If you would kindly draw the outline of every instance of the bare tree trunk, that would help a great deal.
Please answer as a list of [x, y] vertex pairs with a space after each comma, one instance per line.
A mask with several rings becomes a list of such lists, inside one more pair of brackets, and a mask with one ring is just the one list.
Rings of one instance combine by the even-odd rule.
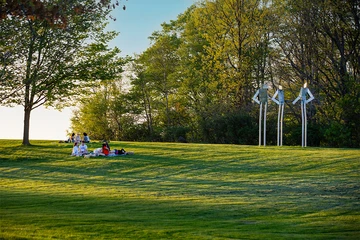
[[25, 106], [24, 109], [24, 123], [23, 136], [23, 140], [22, 145], [28, 146], [31, 145], [29, 139], [30, 120], [31, 108], [32, 107], [27, 106]]

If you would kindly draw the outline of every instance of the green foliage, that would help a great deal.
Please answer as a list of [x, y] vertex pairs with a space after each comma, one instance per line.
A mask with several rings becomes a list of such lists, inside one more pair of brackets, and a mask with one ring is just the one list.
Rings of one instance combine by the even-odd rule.
[[[341, 149], [282, 147], [263, 147], [231, 145], [162, 143], [110, 142], [111, 148], [123, 148], [136, 154], [118, 157], [80, 158], [70, 156], [72, 145], [47, 141], [33, 141], [33, 146], [28, 147], [20, 146], [22, 141], [0, 140], [0, 215], [0, 238], [7, 239], [181, 239], [359, 239], [360, 209], [358, 202], [359, 186], [360, 151], [356, 149]], [[101, 143], [90, 143], [90, 150], [99, 147]]]
[[201, 126], [203, 130], [204, 138], [205, 141], [210, 143], [243, 144], [257, 144], [258, 139], [255, 137], [258, 136], [258, 126], [256, 125], [257, 119], [252, 117], [251, 115], [244, 112], [236, 112], [232, 113], [220, 115], [216, 114], [210, 119], [205, 119]]
[[[187, 136], [189, 131], [190, 131], [188, 127], [178, 126], [173, 126], [175, 127], [170, 127], [165, 129], [165, 130], [162, 134], [162, 140], [168, 142], [174, 142], [183, 141], [187, 142], [186, 137]], [[184, 140], [181, 140], [182, 139]]]
[[108, 97], [101, 92], [92, 96], [91, 101], [84, 102], [78, 110], [74, 111], [74, 115], [71, 119], [72, 128], [73, 132], [78, 132], [80, 133], [85, 132], [89, 135], [91, 139], [96, 139], [100, 140], [107, 139], [113, 139], [113, 132], [111, 128], [108, 123], [107, 113], [109, 108], [108, 103], [106, 97]]
[[[130, 104], [131, 100], [123, 92], [121, 84], [122, 84], [121, 80], [106, 79], [106, 80], [102, 82], [96, 87], [84, 89], [88, 91], [86, 97], [83, 96], [79, 105], [79, 109], [74, 111], [74, 116], [71, 120], [71, 124], [72, 132], [85, 132], [89, 134], [91, 138], [100, 140], [105, 139], [110, 140], [132, 140], [133, 136], [128, 137], [129, 135], [130, 128], [136, 120], [133, 115], [133, 112], [137, 110]], [[121, 64], [117, 66], [121, 69]]]
[[353, 146], [352, 142], [351, 141], [351, 132], [348, 126], [342, 126], [340, 123], [336, 122], [331, 122], [326, 128], [324, 135], [324, 140], [329, 146], [334, 147], [349, 146]]
[[[106, 43], [114, 37], [115, 33], [103, 33], [105, 26], [105, 21], [109, 11], [106, 6], [95, 1], [71, 1], [71, 4], [66, 4], [66, 9], [62, 10], [60, 15], [51, 19], [32, 15], [22, 14], [11, 12], [18, 17], [6, 17], [0, 21], [1, 36], [0, 46], [1, 52], [0, 73], [0, 105], [24, 105], [24, 124], [23, 145], [29, 145], [30, 112], [41, 105], [52, 106], [60, 108], [65, 106], [79, 94], [86, 83], [100, 79], [109, 78], [114, 75], [114, 67], [109, 65], [113, 63], [112, 59], [119, 53], [118, 48], [104, 55]], [[52, 9], [54, 2], [50, 1], [44, 4], [42, 11]], [[53, 13], [60, 9], [56, 6]], [[41, 6], [40, 1], [37, 6]]]
[[[317, 119], [319, 125], [330, 127], [324, 130], [326, 133], [319, 143], [329, 146], [334, 146], [334, 140], [337, 146], [348, 146], [359, 147], [359, 133], [359, 129], [355, 127], [360, 116], [358, 111], [359, 87], [359, 41], [358, 34], [360, 25], [357, 12], [358, 4], [353, 1], [314, 1], [304, 0], [300, 1], [288, 1], [287, 10], [281, 15], [284, 20], [280, 30], [276, 32], [279, 45], [285, 57], [283, 63], [275, 66], [281, 73], [287, 72], [285, 77], [293, 80], [288, 80], [290, 89], [293, 82], [310, 82], [310, 88], [315, 91], [316, 111], [311, 112], [310, 117]], [[346, 140], [344, 134], [351, 125], [350, 138], [352, 143]], [[334, 127], [333, 122], [338, 122], [343, 128]], [[335, 129], [340, 132], [335, 133]]]
[[[307, 145], [310, 146], [318, 146], [322, 145], [327, 146], [331, 146], [327, 140], [325, 144], [320, 143], [325, 139], [324, 134], [324, 132], [327, 128], [328, 127], [321, 124], [316, 123], [312, 122], [308, 122], [307, 125]], [[283, 141], [288, 145], [292, 146], [301, 145], [302, 133], [302, 126], [301, 122], [288, 122], [284, 127], [284, 139]], [[343, 144], [345, 143], [340, 143]]]
[[158, 140], [159, 141], [161, 139], [159, 135], [155, 133], [154, 133], [151, 135], [150, 135], [147, 127], [146, 124], [135, 124], [132, 122], [131, 122], [123, 132], [124, 134], [123, 139], [127, 141], [144, 141], [142, 142], [150, 141], [154, 141]]
[[[299, 104], [294, 106], [291, 102], [297, 97], [305, 81], [315, 98], [307, 107], [308, 131], [308, 145], [315, 146], [360, 147], [360, 126], [358, 122], [360, 118], [360, 68], [359, 7], [357, 1], [320, 1], [302, 0], [294, 1], [218, 0], [216, 1], [200, 1], [192, 6], [174, 20], [162, 24], [162, 29], [153, 33], [150, 37], [152, 43], [150, 47], [136, 58], [129, 69], [133, 71], [129, 93], [123, 94], [127, 104], [132, 106], [132, 110], [125, 110], [119, 105], [110, 107], [123, 116], [114, 117], [115, 113], [106, 114], [107, 121], [112, 130], [116, 129], [113, 139], [130, 139], [154, 141], [177, 141], [181, 135], [191, 142], [231, 143], [242, 144], [257, 144], [258, 105], [251, 103], [252, 97], [262, 83], [268, 82], [270, 97], [281, 84], [285, 93], [284, 145], [299, 145], [301, 138], [301, 113]], [[277, 116], [277, 108], [269, 104], [267, 123], [267, 144], [276, 144]], [[113, 124], [120, 119], [122, 124]]]

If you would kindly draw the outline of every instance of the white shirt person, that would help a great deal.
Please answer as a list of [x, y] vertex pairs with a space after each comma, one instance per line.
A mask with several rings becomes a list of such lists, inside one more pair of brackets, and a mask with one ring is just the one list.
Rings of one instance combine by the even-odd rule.
[[87, 146], [83, 140], [81, 144], [79, 147], [79, 151], [80, 155], [84, 155], [88, 153]]
[[72, 150], [72, 154], [70, 155], [75, 156], [80, 156], [80, 150], [78, 146], [78, 144], [79, 143], [75, 142]]

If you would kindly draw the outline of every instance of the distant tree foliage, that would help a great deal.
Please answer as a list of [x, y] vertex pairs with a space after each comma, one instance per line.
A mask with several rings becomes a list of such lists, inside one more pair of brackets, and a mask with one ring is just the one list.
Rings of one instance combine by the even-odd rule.
[[[270, 86], [269, 92], [271, 96], [281, 84], [284, 88], [285, 94], [284, 145], [299, 145], [301, 140], [301, 114], [300, 107], [291, 103], [298, 95], [301, 88], [306, 81], [315, 98], [308, 106], [308, 146], [360, 147], [360, 8], [359, 1], [353, 0], [334, 1], [330, 0], [313, 1], [309, 0], [202, 0], [190, 7], [175, 20], [162, 24], [162, 29], [151, 34], [152, 45], [135, 59], [132, 65], [131, 88], [123, 96], [133, 108], [132, 115], [134, 122], [126, 127], [134, 130], [132, 136], [130, 131], [127, 139], [159, 141], [177, 141], [246, 144], [257, 144], [259, 106], [251, 102], [251, 98], [261, 84], [267, 82]], [[276, 144], [277, 105], [270, 101], [268, 112], [268, 144]], [[120, 131], [113, 127], [113, 131]]]
[[125, 94], [125, 90], [123, 86], [123, 82], [120, 76], [112, 81], [103, 81], [89, 89], [86, 96], [82, 97], [81, 104], [79, 104], [79, 108], [73, 111], [74, 115], [71, 119], [72, 132], [78, 132], [80, 133], [85, 132], [89, 134], [93, 140], [137, 140], [135, 139], [131, 139], [129, 132], [131, 129], [134, 122], [138, 121], [138, 113], [134, 107], [131, 98]]

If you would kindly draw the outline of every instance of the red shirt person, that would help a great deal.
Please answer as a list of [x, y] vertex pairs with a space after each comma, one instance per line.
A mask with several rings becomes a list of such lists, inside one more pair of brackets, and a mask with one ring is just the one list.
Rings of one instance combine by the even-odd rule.
[[107, 144], [103, 143], [102, 146], [102, 153], [106, 155], [106, 156], [110, 153], [110, 149], [108, 148]]

